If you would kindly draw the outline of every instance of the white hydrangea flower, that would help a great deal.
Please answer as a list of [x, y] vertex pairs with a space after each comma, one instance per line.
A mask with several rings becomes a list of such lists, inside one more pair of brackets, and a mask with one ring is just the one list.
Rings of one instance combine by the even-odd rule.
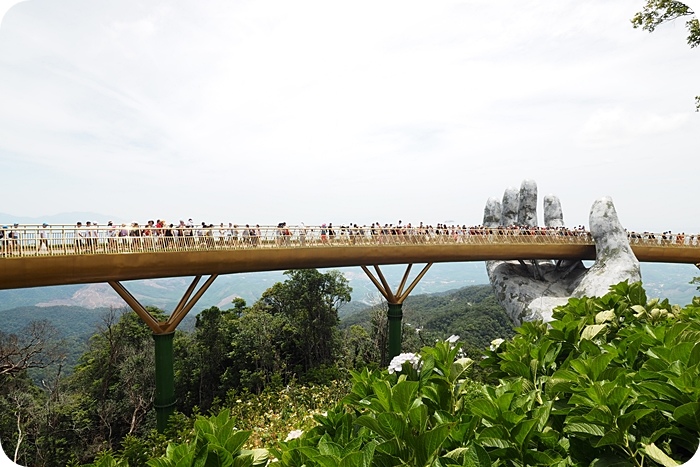
[[295, 439], [299, 438], [302, 436], [303, 432], [303, 430], [292, 430], [287, 436], [285, 439], [285, 442]]
[[493, 351], [494, 351], [499, 348], [500, 345], [504, 342], [505, 342], [504, 339], [498, 338], [491, 341], [490, 350]]
[[459, 340], [460, 336], [458, 335], [451, 335], [450, 337], [446, 339], [446, 342], [453, 344]]
[[405, 362], [410, 362], [414, 369], [418, 369], [420, 365], [420, 356], [413, 353], [401, 353], [392, 359], [388, 368], [389, 373], [392, 374], [396, 372], [401, 372], [402, 367]]

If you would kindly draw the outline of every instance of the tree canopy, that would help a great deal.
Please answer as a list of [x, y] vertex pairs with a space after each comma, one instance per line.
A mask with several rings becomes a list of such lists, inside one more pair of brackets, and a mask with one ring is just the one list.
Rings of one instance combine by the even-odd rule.
[[[653, 32], [657, 27], [665, 23], [671, 22], [681, 18], [687, 18], [685, 25], [688, 32], [687, 41], [688, 45], [692, 48], [700, 45], [700, 20], [695, 16], [695, 12], [686, 4], [675, 0], [646, 0], [646, 3], [641, 11], [637, 12], [631, 20], [634, 28], [640, 28], [649, 32]], [[700, 111], [700, 96], [695, 96], [696, 107], [696, 111]]]

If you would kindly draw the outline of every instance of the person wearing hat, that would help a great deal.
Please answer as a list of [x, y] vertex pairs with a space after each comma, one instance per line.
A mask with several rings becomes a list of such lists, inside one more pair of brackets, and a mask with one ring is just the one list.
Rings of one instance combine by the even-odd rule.
[[37, 247], [37, 253], [41, 250], [42, 246], [42, 245], [46, 247], [47, 252], [50, 252], [50, 249], [48, 241], [48, 228], [47, 230], [48, 224], [43, 222], [42, 227], [39, 231], [39, 241]]
[[15, 251], [20, 252], [19, 231], [19, 227], [18, 223], [14, 223], [12, 228], [6, 236], [6, 242], [8, 242], [8, 251], [13, 254]]
[[321, 232], [320, 230], [321, 236], [321, 240], [322, 244], [327, 244], [327, 235], [328, 231], [327, 228], [327, 224], [323, 223], [321, 227]]
[[0, 231], [0, 256], [6, 256], [6, 248], [7, 234], [7, 230], [8, 226], [7, 225], [3, 225], [1, 230]]
[[76, 227], [74, 231], [75, 253], [78, 254], [82, 253], [83, 247], [84, 245], [85, 229], [84, 229], [81, 221], [76, 222]]

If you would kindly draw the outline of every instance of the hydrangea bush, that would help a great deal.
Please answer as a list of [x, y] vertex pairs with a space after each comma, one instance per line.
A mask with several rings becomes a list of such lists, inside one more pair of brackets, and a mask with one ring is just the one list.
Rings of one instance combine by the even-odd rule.
[[700, 297], [683, 309], [658, 300], [648, 300], [641, 285], [624, 283], [616, 285], [602, 298], [571, 299], [567, 305], [556, 309], [552, 323], [530, 322], [520, 327], [512, 341], [494, 340], [480, 364], [492, 372], [490, 384], [476, 384], [467, 377], [473, 361], [459, 356], [460, 346], [454, 337], [423, 349], [419, 355], [403, 354], [395, 358], [387, 370], [354, 373], [351, 394], [325, 416], [315, 416], [319, 425], [272, 450], [281, 466], [473, 466], [622, 466], [677, 465], [688, 460], [697, 451], [700, 422]]

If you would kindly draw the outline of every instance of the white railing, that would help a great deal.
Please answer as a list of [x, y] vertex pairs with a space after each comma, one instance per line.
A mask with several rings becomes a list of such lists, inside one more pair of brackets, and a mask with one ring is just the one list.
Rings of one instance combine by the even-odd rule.
[[[4, 226], [0, 231], [0, 257], [46, 256], [63, 255], [140, 253], [145, 252], [171, 252], [197, 250], [231, 250], [253, 248], [298, 248], [413, 245], [460, 244], [491, 244], [496, 243], [519, 244], [593, 244], [590, 233], [582, 230], [535, 228], [510, 228], [502, 229], [478, 227], [391, 227], [364, 226], [360, 227], [294, 226], [258, 226], [242, 225], [198, 227], [159, 227], [122, 224], [118, 226], [31, 225]], [[648, 245], [672, 247], [700, 247], [699, 235], [671, 234], [629, 233], [631, 245]]]

